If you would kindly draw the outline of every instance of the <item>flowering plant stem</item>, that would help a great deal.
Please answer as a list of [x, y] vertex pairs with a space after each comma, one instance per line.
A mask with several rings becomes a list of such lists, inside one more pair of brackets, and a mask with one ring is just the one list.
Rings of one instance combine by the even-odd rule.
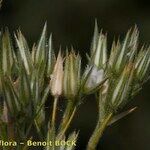
[[100, 138], [102, 137], [103, 133], [107, 126], [113, 115], [113, 113], [109, 113], [102, 122], [99, 122], [99, 120], [94, 131], [89, 141], [87, 146], [87, 150], [96, 150], [96, 147], [99, 142]]
[[66, 121], [66, 126], [64, 126], [64, 127], [61, 131], [61, 133], [59, 133], [58, 138], [60, 138], [64, 135], [65, 135], [66, 132], [69, 127], [72, 120], [76, 112], [77, 108], [76, 106], [73, 110], [73, 113], [72, 111], [71, 115], [69, 119], [67, 123]]
[[57, 109], [58, 97], [56, 97], [58, 96], [54, 97], [53, 109], [52, 114], [52, 122], [51, 123], [52, 127], [55, 127], [56, 113]]
[[65, 112], [63, 117], [62, 122], [60, 126], [60, 131], [59, 129], [60, 133], [63, 131], [65, 130], [63, 129], [67, 130], [68, 129], [64, 129], [67, 127], [68, 128], [69, 127], [68, 122], [70, 119], [71, 117], [73, 120], [73, 117], [75, 113], [74, 111], [76, 111], [75, 107], [74, 109], [74, 105], [73, 100], [68, 100], [68, 101]]

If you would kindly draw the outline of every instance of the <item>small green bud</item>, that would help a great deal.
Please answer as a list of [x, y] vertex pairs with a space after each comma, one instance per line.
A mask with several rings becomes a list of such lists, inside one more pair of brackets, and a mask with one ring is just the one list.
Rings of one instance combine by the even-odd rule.
[[74, 51], [73, 53], [72, 51], [70, 54], [66, 56], [65, 62], [64, 73], [63, 88], [64, 92], [64, 96], [68, 98], [69, 99], [71, 99], [75, 97], [78, 93], [79, 88], [80, 84], [80, 71], [81, 59], [79, 55], [75, 55]]
[[95, 21], [94, 33], [93, 36], [91, 46], [91, 56], [94, 54], [97, 48], [98, 40], [99, 35], [99, 31], [97, 21], [96, 19]]
[[134, 68], [133, 64], [128, 64], [124, 69], [118, 80], [114, 86], [115, 87], [112, 93], [112, 96], [111, 101], [113, 106], [117, 108], [117, 107], [122, 105], [128, 98], [129, 93], [131, 92], [130, 89], [131, 91], [131, 86], [133, 79]]
[[11, 70], [14, 62], [13, 57], [13, 48], [12, 43], [10, 37], [9, 31], [6, 27], [6, 30], [3, 35], [2, 38], [2, 66], [3, 72], [6, 76], [7, 73], [7, 75], [11, 75]]
[[139, 52], [139, 56], [137, 57], [136, 66], [135, 64], [136, 72], [136, 78], [141, 81], [144, 79], [147, 74], [150, 67], [150, 48], [148, 49], [143, 51], [143, 50]]
[[95, 22], [94, 36], [93, 37], [91, 47], [91, 59], [94, 64], [98, 67], [103, 68], [107, 61], [107, 36], [102, 33], [102, 30], [100, 34], [99, 34], [97, 22]]
[[107, 58], [107, 37], [101, 33], [99, 37], [99, 39], [98, 43], [97, 48], [94, 54], [94, 63], [97, 67], [101, 67], [101, 68], [106, 64]]

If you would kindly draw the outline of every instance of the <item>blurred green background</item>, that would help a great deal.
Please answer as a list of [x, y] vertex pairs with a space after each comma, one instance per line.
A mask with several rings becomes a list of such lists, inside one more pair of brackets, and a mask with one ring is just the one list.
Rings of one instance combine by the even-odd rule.
[[[3, 4], [0, 13], [0, 27], [2, 28], [8, 26], [11, 32], [20, 28], [29, 42], [30, 48], [33, 43], [37, 41], [41, 32], [45, 21], [48, 23], [48, 33], [53, 33], [54, 41], [54, 46], [57, 52], [60, 45], [64, 49], [73, 45], [75, 49], [79, 51], [83, 58], [83, 63], [85, 63], [85, 52], [89, 52], [91, 38], [93, 33], [94, 21], [96, 17], [100, 28], [109, 33], [108, 34], [109, 47], [114, 37], [123, 36], [128, 29], [136, 24], [140, 31], [140, 43], [150, 43], [150, 4], [144, 0], [105, 0], [3, 0]], [[150, 82], [148, 82], [143, 89], [124, 110], [125, 110], [134, 106], [138, 106], [138, 108], [135, 112], [109, 127], [106, 131], [97, 149], [100, 150], [150, 150]], [[93, 96], [90, 96], [80, 108], [74, 120], [71, 130], [75, 129], [80, 130], [80, 133], [77, 150], [85, 150], [85, 145], [94, 128], [96, 121], [96, 114], [97, 108]]]

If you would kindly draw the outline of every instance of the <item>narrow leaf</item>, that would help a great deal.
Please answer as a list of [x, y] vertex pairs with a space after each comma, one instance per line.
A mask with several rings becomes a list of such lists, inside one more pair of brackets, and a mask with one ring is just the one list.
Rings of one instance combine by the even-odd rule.
[[111, 121], [110, 121], [108, 125], [111, 125], [121, 119], [135, 111], [137, 108], [138, 107], [135, 107], [131, 109], [121, 113], [113, 117]]

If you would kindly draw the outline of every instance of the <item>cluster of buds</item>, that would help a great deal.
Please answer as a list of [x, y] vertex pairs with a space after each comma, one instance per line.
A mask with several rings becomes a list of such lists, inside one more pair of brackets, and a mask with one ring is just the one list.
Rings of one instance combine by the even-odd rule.
[[132, 62], [136, 56], [137, 52], [139, 32], [138, 31], [136, 26], [133, 31], [131, 30], [128, 31], [124, 40], [122, 44], [118, 39], [118, 42], [116, 43], [114, 42], [112, 46], [111, 53], [109, 59], [109, 65], [111, 69], [114, 73], [118, 74], [122, 72], [125, 66], [128, 62]]
[[68, 99], [73, 99], [79, 95], [82, 94], [91, 94], [91, 92], [95, 91], [95, 89], [99, 88], [101, 84], [105, 81], [104, 69], [99, 69], [96, 65], [92, 66], [92, 65], [87, 66], [82, 76], [81, 73], [81, 58], [79, 54], [76, 55], [74, 51], [71, 51], [69, 54], [68, 52], [65, 58], [64, 65], [63, 67], [63, 59], [60, 53], [59, 52], [58, 57], [51, 76], [50, 86], [51, 92], [53, 96], [58, 96], [62, 95], [66, 97]]
[[130, 100], [132, 96], [130, 95], [134, 95], [134, 91], [139, 89], [135, 89], [137, 88], [141, 88], [142, 84], [148, 79], [150, 63], [150, 49], [148, 48], [142, 48], [138, 53], [138, 37], [139, 33], [136, 27], [131, 33], [131, 30], [128, 32], [122, 45], [118, 43], [115, 48], [114, 44], [113, 46], [113, 50], [111, 53], [109, 61], [109, 68], [108, 66], [109, 71], [107, 71], [112, 73], [112, 79], [110, 79], [110, 87], [108, 91], [108, 99], [111, 99], [111, 104], [114, 109], [119, 109], [121, 106], [121, 108]]
[[98, 105], [98, 109], [99, 113], [98, 118], [98, 122], [92, 136], [89, 141], [87, 148], [88, 150], [95, 149], [100, 139], [105, 128], [110, 122], [112, 120], [119, 120], [115, 118], [121, 118], [125, 115], [129, 113], [134, 109], [123, 114], [119, 114], [119, 117], [115, 117], [116, 113], [128, 103], [132, 98], [141, 88], [143, 83], [149, 79], [150, 59], [150, 48], [143, 47], [139, 52], [138, 47], [138, 41], [139, 33], [136, 27], [128, 31], [124, 40], [121, 43], [119, 39], [116, 44], [114, 40], [110, 53], [110, 56], [107, 55], [109, 50], [107, 48], [107, 38], [105, 34], [99, 33], [97, 24], [96, 22], [95, 27], [94, 34], [91, 49], [91, 57], [88, 56], [90, 65], [99, 67], [90, 73], [94, 77], [88, 83], [91, 87], [99, 78], [107, 77], [107, 81], [102, 84], [101, 88], [97, 91]]
[[72, 51], [66, 54], [64, 65], [63, 69], [63, 59], [59, 53], [52, 75], [51, 83], [51, 87], [52, 95], [58, 95], [63, 94], [67, 99], [71, 99], [82, 93], [87, 95], [98, 89], [102, 87], [100, 91], [103, 98], [103, 101], [115, 109], [122, 106], [126, 103], [129, 97], [135, 89], [134, 89], [140, 82], [144, 81], [148, 77], [150, 62], [150, 48], [144, 49], [143, 47], [138, 53], [138, 41], [139, 33], [136, 26], [133, 30], [128, 31], [124, 40], [122, 43], [118, 40], [118, 43], [113, 42], [110, 54], [108, 57], [107, 40], [107, 35], [102, 33], [102, 30], [99, 34], [97, 23], [96, 22], [95, 27], [94, 34], [91, 49], [91, 55], [89, 58], [89, 62], [82, 76], [81, 73], [81, 59], [78, 53], [78, 56]]
[[137, 27], [128, 31], [123, 42], [117, 41], [117, 44], [114, 40], [110, 53], [110, 56], [108, 56], [107, 41], [107, 34], [103, 34], [101, 30], [100, 34], [98, 28], [96, 21], [95, 26], [94, 34], [91, 47], [91, 56], [87, 58], [89, 58], [89, 65], [93, 67], [88, 67], [86, 73], [88, 76], [86, 84], [85, 84], [87, 89], [92, 87], [101, 81], [102, 82], [107, 77], [107, 81], [102, 84], [100, 91], [100, 107], [99, 111], [103, 114], [104, 108], [109, 108], [109, 107], [113, 110], [117, 111], [120, 107], [122, 108], [130, 99], [136, 90], [141, 87], [144, 81], [148, 79], [150, 66], [150, 48], [143, 47], [139, 52], [138, 47], [138, 43], [139, 33]]
[[74, 55], [76, 54], [72, 51], [69, 55], [68, 53], [65, 59], [65, 63], [63, 67], [63, 60], [64, 58], [62, 57], [60, 52], [59, 52], [54, 69], [51, 76], [50, 86], [51, 92], [53, 96], [59, 96], [63, 94], [66, 98], [71, 99], [75, 97], [78, 93], [78, 92], [80, 85], [80, 71], [81, 59], [79, 55]]
[[[16, 52], [14, 48], [7, 28], [4, 33], [0, 33], [0, 93], [4, 100], [4, 104], [0, 110], [0, 119], [5, 123], [9, 122], [9, 117], [15, 118], [16, 124], [20, 125], [20, 129], [13, 128], [16, 131], [20, 131], [16, 134], [19, 135], [21, 130], [20, 139], [22, 135], [27, 135], [28, 129], [33, 122], [33, 118], [39, 134], [44, 135], [41, 131], [46, 131], [42, 124], [45, 124], [45, 110], [44, 105], [49, 93], [49, 88], [54, 99], [53, 112], [52, 110], [51, 131], [52, 135], [54, 135], [57, 106], [57, 102], [60, 96], [62, 95], [69, 100], [60, 127], [60, 135], [64, 134], [69, 126], [76, 111], [77, 106], [81, 103], [81, 99], [86, 95], [96, 93], [98, 100], [99, 112], [98, 125], [93, 137], [97, 139], [93, 141], [95, 147], [99, 137], [104, 131], [98, 132], [96, 131], [104, 130], [104, 128], [109, 122], [111, 117], [131, 99], [149, 78], [150, 62], [150, 47], [143, 46], [141, 49], [138, 49], [138, 41], [139, 33], [136, 27], [128, 31], [123, 42], [118, 41], [113, 43], [110, 51], [110, 55], [108, 55], [107, 34], [103, 34], [103, 31], [99, 32], [98, 27], [96, 22], [92, 43], [90, 56], [88, 56], [88, 62], [82, 74], [81, 58], [79, 54], [76, 55], [74, 51], [67, 52], [65, 57], [63, 57], [60, 51], [56, 60], [52, 43], [52, 34], [48, 40], [46, 35], [47, 31], [47, 25], [45, 25], [38, 44], [33, 46], [32, 53], [30, 50], [26, 40], [20, 30], [15, 35], [16, 43], [18, 48]], [[50, 77], [50, 84], [47, 85], [47, 81]], [[4, 132], [2, 136], [8, 134]], [[76, 133], [72, 137], [76, 138]], [[6, 139], [5, 136], [2, 138]]]

